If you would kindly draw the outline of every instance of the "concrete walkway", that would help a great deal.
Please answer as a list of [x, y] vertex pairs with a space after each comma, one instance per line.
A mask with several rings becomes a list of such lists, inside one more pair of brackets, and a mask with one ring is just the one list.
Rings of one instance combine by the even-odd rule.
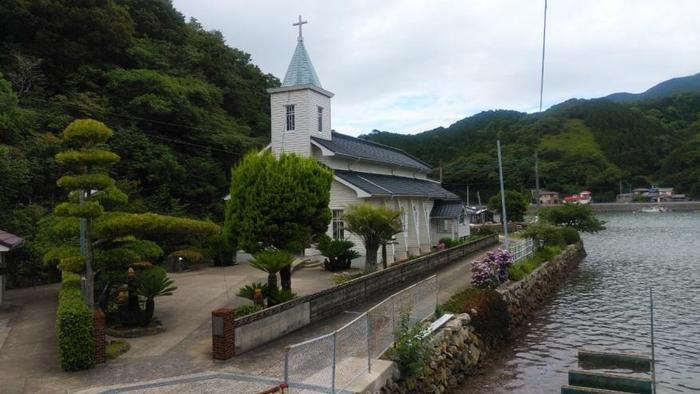
[[[132, 349], [117, 360], [88, 371], [66, 373], [61, 370], [57, 359], [55, 332], [55, 314], [59, 284], [8, 291], [0, 313], [0, 393], [45, 392], [74, 392], [79, 389], [90, 386], [132, 382], [191, 372], [211, 366], [210, 341], [210, 315], [212, 310], [225, 306], [238, 306], [249, 301], [234, 296], [239, 288], [254, 281], [266, 282], [266, 274], [245, 264], [228, 267], [212, 267], [200, 271], [170, 275], [178, 287], [173, 296], [161, 297], [156, 300], [156, 316], [163, 322], [166, 332], [154, 336], [127, 339]], [[300, 295], [312, 293], [332, 286], [331, 274], [323, 271], [310, 271], [302, 270], [294, 273], [292, 283], [295, 292]]]
[[[337, 315], [310, 325], [225, 362], [215, 362], [211, 360], [211, 323], [208, 319], [163, 357], [120, 358], [94, 370], [75, 373], [81, 376], [80, 382], [72, 382], [64, 378], [51, 382], [67, 390], [94, 386], [84, 392], [130, 392], [167, 393], [200, 391], [215, 392], [255, 393], [283, 379], [284, 352], [285, 346], [329, 333], [355, 318], [359, 312], [363, 312], [384, 299], [383, 297], [358, 305], [351, 311], [338, 311]], [[471, 286], [471, 262], [483, 256], [488, 250], [451, 264], [438, 272], [439, 300], [444, 303], [451, 295]], [[304, 275], [315, 278], [318, 273], [313, 270], [303, 270], [294, 274], [293, 281], [295, 288]], [[46, 389], [46, 384], [35, 387]]]

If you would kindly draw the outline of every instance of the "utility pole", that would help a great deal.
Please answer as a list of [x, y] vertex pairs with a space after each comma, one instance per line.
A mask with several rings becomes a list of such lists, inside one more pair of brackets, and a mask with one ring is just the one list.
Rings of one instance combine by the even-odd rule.
[[466, 193], [467, 192], [466, 196], [467, 202], [467, 206], [470, 206], [470, 194], [469, 185], [467, 185], [467, 189]]
[[482, 204], [481, 205], [480, 193], [481, 192], [477, 191], [478, 204], [480, 208]]
[[536, 150], [535, 152], [535, 171], [536, 191], [536, 204], [537, 210], [539, 213], [540, 205], [540, 198], [539, 200], [540, 194], [539, 174], [538, 167], [538, 154]]
[[502, 164], [501, 153], [501, 149], [500, 140], [497, 140], [497, 148], [499, 169], [500, 187], [501, 194], [502, 212], [502, 219], [504, 231], [504, 242], [506, 250], [508, 250], [509, 243], [508, 236], [508, 225], [506, 212], [505, 197], [504, 184]]
[[542, 112], [543, 92], [545, 61], [546, 34], [547, 12], [547, 0], [545, 0], [544, 9], [544, 22], [543, 27], [542, 50], [541, 70], [540, 83], [540, 87], [539, 108], [539, 112]]

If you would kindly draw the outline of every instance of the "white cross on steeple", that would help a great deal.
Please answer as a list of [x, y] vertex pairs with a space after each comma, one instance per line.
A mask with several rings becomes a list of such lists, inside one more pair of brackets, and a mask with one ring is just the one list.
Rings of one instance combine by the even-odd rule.
[[302, 41], [303, 40], [302, 31], [302, 25], [308, 23], [308, 21], [302, 21], [302, 18], [300, 14], [298, 17], [298, 21], [297, 23], [293, 23], [293, 26], [297, 26], [299, 27], [299, 31], [298, 40]]

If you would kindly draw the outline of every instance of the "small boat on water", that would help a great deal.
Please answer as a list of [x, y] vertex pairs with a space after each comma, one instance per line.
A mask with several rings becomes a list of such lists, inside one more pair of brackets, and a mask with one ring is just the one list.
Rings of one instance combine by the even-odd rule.
[[645, 207], [640, 210], [640, 212], [645, 213], [663, 213], [671, 211], [667, 208], [662, 206], [653, 206], [651, 207]]

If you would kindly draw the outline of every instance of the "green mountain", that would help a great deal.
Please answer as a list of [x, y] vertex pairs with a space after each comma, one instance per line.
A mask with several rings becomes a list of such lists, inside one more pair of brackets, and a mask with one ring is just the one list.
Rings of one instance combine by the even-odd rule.
[[42, 268], [40, 245], [36, 238], [43, 228], [42, 224], [55, 202], [65, 200], [65, 191], [55, 186], [60, 170], [52, 157], [61, 149], [58, 134], [75, 118], [93, 118], [104, 122], [116, 131], [109, 147], [121, 157], [112, 175], [131, 200], [126, 210], [137, 212], [150, 211], [223, 221], [223, 197], [228, 191], [230, 168], [246, 151], [264, 145], [269, 138], [269, 99], [266, 89], [280, 85], [278, 79], [263, 72], [251, 62], [248, 54], [227, 46], [220, 32], [208, 32], [195, 20], [188, 21], [166, 0], [48, 0], [26, 1], [0, 1], [0, 174], [0, 229], [20, 235], [29, 241], [13, 257], [9, 287], [47, 281], [56, 272]]
[[538, 114], [528, 114], [511, 111], [486, 111], [459, 121], [446, 128], [439, 128], [413, 135], [376, 131], [362, 137], [381, 143], [399, 147], [437, 167], [442, 166], [444, 181], [447, 187], [465, 197], [469, 186], [472, 204], [478, 191], [483, 201], [498, 190], [498, 175], [496, 141], [501, 140], [506, 188], [524, 191], [535, 187], [535, 152], [538, 153], [541, 188], [567, 193], [590, 189], [597, 201], [612, 201], [622, 185], [624, 190], [654, 184], [673, 187], [680, 193], [687, 193], [696, 198], [700, 197], [700, 94], [687, 94], [622, 104], [603, 99], [589, 100], [569, 100]]
[[644, 100], [661, 98], [684, 93], [700, 93], [700, 73], [694, 75], [670, 79], [662, 82], [641, 93], [636, 94], [624, 92], [611, 94], [603, 98], [614, 102], [625, 103]]

